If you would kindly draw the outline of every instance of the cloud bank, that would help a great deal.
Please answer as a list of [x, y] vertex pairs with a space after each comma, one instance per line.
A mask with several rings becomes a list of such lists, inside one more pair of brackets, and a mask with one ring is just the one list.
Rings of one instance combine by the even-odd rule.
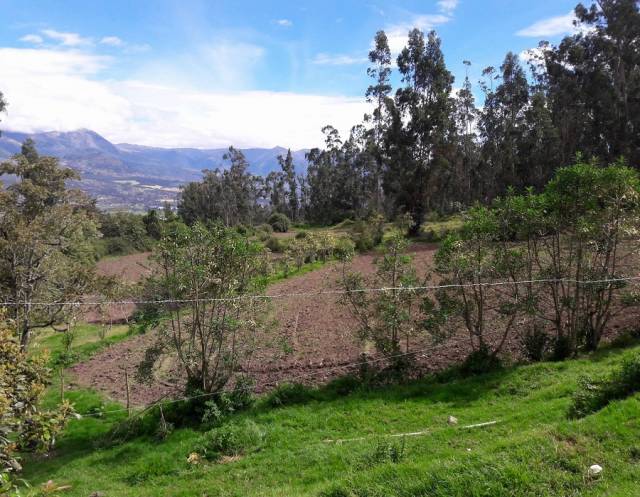
[[[2, 128], [29, 132], [55, 130], [67, 131], [83, 128], [93, 129], [112, 141], [171, 147], [225, 147], [231, 144], [242, 147], [256, 146], [267, 147], [281, 146], [299, 148], [318, 146], [323, 143], [321, 128], [330, 123], [345, 134], [351, 126], [361, 121], [363, 114], [369, 110], [368, 105], [362, 98], [356, 98], [263, 91], [196, 91], [185, 85], [164, 85], [142, 78], [115, 80], [102, 78], [104, 71], [114, 63], [114, 58], [77, 49], [82, 40], [60, 36], [60, 40], [67, 48], [0, 48], [0, 88], [9, 103], [7, 115], [2, 120]], [[242, 51], [254, 61], [263, 54], [256, 47], [242, 46]], [[219, 61], [223, 64], [229, 62], [224, 49]], [[115, 40], [110, 40], [106, 45], [115, 46]]]

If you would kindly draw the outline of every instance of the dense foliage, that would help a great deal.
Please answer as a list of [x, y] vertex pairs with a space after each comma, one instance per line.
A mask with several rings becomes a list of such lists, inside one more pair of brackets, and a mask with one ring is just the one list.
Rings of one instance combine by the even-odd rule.
[[242, 297], [260, 292], [260, 276], [263, 270], [262, 249], [258, 243], [252, 242], [232, 229], [216, 224], [210, 227], [197, 223], [192, 226], [176, 225], [163, 238], [153, 254], [157, 269], [147, 288], [151, 297], [169, 299], [176, 302], [165, 306], [170, 318], [159, 323], [158, 341], [147, 351], [146, 359], [140, 369], [140, 377], [148, 379], [153, 372], [152, 366], [165, 352], [174, 353], [186, 375], [188, 391], [219, 392], [238, 370], [241, 361], [249, 357], [256, 347], [263, 322], [262, 303], [257, 299]]
[[[638, 171], [619, 163], [603, 168], [591, 163], [579, 162], [572, 166], [560, 169], [540, 193], [529, 191], [496, 199], [490, 206], [473, 208], [467, 214], [459, 234], [448, 236], [439, 247], [434, 260], [439, 286], [434, 292], [414, 290], [419, 283], [411, 259], [406, 254], [406, 243], [398, 233], [388, 237], [383, 245], [384, 254], [378, 263], [377, 277], [366, 282], [362, 275], [344, 273], [343, 286], [347, 292], [345, 300], [359, 324], [358, 337], [373, 342], [379, 352], [392, 356], [410, 353], [410, 336], [427, 333], [439, 340], [460, 329], [466, 330], [471, 353], [469, 367], [475, 369], [493, 364], [509, 339], [518, 332], [526, 357], [539, 360], [547, 356], [560, 360], [584, 350], [591, 351], [597, 349], [612, 318], [638, 302], [634, 292], [629, 292], [625, 278], [634, 275], [634, 250], [640, 225], [640, 177]], [[378, 293], [362, 292], [366, 287], [387, 289]]]
[[63, 403], [56, 411], [45, 411], [41, 410], [40, 402], [46, 387], [50, 382], [50, 372], [46, 365], [48, 357], [41, 355], [28, 355], [22, 350], [14, 329], [5, 320], [0, 325], [0, 473], [21, 471], [21, 466], [17, 458], [17, 451], [31, 451], [48, 452], [55, 444], [57, 435], [61, 432], [73, 410], [68, 402]]
[[[78, 177], [72, 169], [61, 167], [56, 158], [39, 156], [32, 142], [28, 140], [23, 146], [21, 153], [0, 164], [0, 176], [15, 175], [19, 180], [0, 191], [0, 294], [4, 302], [11, 302], [11, 318], [15, 319], [21, 343], [26, 348], [32, 330], [68, 322], [73, 308], [64, 303], [76, 300], [90, 291], [93, 275], [95, 241], [98, 236], [93, 204], [81, 191], [66, 187], [66, 181]], [[38, 301], [51, 303], [46, 306], [33, 305]]]
[[447, 68], [438, 34], [411, 30], [405, 47], [393, 62], [386, 33], [377, 32], [369, 58], [372, 66], [366, 71], [373, 81], [365, 93], [374, 110], [343, 139], [334, 127], [324, 127], [325, 147], [309, 150], [307, 174], [296, 176], [290, 153], [280, 160], [282, 171], [271, 173], [264, 181], [243, 173], [233, 175], [230, 171], [209, 173], [203, 182], [191, 184], [181, 194], [181, 211], [188, 223], [196, 219], [219, 219], [228, 224], [264, 218], [264, 209], [286, 213], [294, 222], [303, 219], [312, 224], [329, 225], [348, 219], [365, 219], [377, 212], [389, 219], [409, 212], [413, 221], [409, 232], [417, 234], [428, 212], [456, 212], [479, 201], [485, 203], [504, 194], [509, 186], [521, 191], [530, 186], [539, 191], [559, 167], [571, 163], [580, 151], [586, 160], [597, 159], [606, 165], [624, 156], [634, 168], [640, 159], [640, 51], [638, 47], [640, 14], [636, 0], [602, 0], [590, 7], [576, 6], [577, 29], [557, 46], [545, 42], [527, 55], [528, 69], [519, 56], [509, 52], [499, 67], [485, 67], [479, 86], [483, 94], [483, 106], [476, 105], [473, 84], [467, 75], [457, 92], [453, 92], [455, 79]]

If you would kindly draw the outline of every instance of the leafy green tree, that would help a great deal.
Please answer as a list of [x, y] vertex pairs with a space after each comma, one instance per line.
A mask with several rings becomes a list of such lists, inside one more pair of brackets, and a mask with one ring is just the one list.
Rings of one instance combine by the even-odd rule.
[[15, 474], [22, 469], [16, 451], [32, 451], [49, 452], [55, 443], [57, 435], [62, 431], [73, 412], [72, 406], [66, 401], [57, 409], [49, 411], [42, 410], [41, 401], [47, 387], [50, 383], [50, 372], [46, 365], [48, 360], [46, 356], [27, 353], [23, 350], [14, 329], [3, 318], [0, 327], [0, 474]]
[[[409, 244], [403, 234], [394, 231], [384, 242], [384, 254], [378, 262], [375, 278], [366, 279], [359, 273], [348, 272], [345, 265], [343, 270], [342, 285], [346, 292], [342, 300], [358, 323], [357, 335], [363, 341], [372, 341], [377, 351], [390, 359], [392, 365], [396, 368], [403, 368], [410, 360], [410, 340], [424, 331], [422, 323], [425, 317], [421, 311], [421, 295], [415, 290], [402, 290], [417, 286], [419, 282], [411, 257], [405, 253]], [[370, 293], [361, 291], [365, 288], [389, 288], [378, 293]]]
[[[611, 280], [627, 275], [629, 253], [624, 247], [626, 241], [635, 238], [640, 221], [640, 180], [637, 171], [619, 163], [602, 169], [591, 163], [578, 161], [574, 166], [560, 169], [544, 191], [545, 224], [546, 236], [541, 237], [536, 247], [535, 257], [540, 275], [557, 280], [547, 284], [543, 294], [549, 305], [540, 305], [541, 309], [552, 308], [552, 313], [548, 318], [555, 328], [558, 339], [568, 341], [569, 350], [575, 351], [582, 346], [592, 350], [598, 346], [604, 331], [615, 311], [615, 298], [622, 283]], [[606, 281], [598, 284], [580, 283], [584, 281]]]
[[162, 222], [155, 209], [151, 209], [143, 216], [142, 221], [144, 224], [146, 232], [148, 236], [155, 240], [159, 240], [162, 235]]
[[249, 358], [260, 339], [264, 316], [263, 301], [259, 299], [244, 298], [262, 291], [259, 284], [263, 263], [263, 256], [260, 244], [250, 241], [233, 230], [217, 223], [208, 228], [198, 222], [191, 227], [175, 224], [163, 238], [154, 253], [156, 271], [147, 285], [151, 294], [182, 303], [169, 305], [165, 308], [170, 318], [158, 323], [159, 332], [157, 343], [147, 351], [146, 359], [140, 370], [140, 376], [150, 378], [155, 362], [166, 352], [176, 356], [185, 375], [189, 394], [198, 391], [209, 393], [220, 391], [239, 369], [244, 360]]
[[99, 229], [103, 236], [103, 240], [106, 245], [106, 250], [109, 255], [119, 255], [142, 251], [150, 250], [151, 246], [151, 240], [148, 234], [144, 216], [128, 212], [118, 212], [116, 213], [102, 213], [99, 215], [100, 225]]
[[[42, 157], [30, 154], [18, 155], [0, 165], [0, 175], [15, 175], [17, 182], [0, 191], [0, 267], [0, 294], [3, 300], [11, 303], [11, 318], [15, 319], [22, 347], [26, 349], [32, 330], [66, 322], [72, 308], [64, 303], [78, 300], [91, 289], [95, 256], [94, 247], [98, 234], [91, 201], [79, 190], [67, 188], [66, 181], [79, 178], [72, 169], [61, 167], [56, 158]], [[36, 302], [48, 302], [45, 307]]]
[[[425, 299], [425, 309], [431, 314], [428, 323], [433, 332], [445, 327], [451, 329], [461, 327], [467, 331], [473, 353], [494, 357], [499, 354], [512, 331], [521, 310], [521, 303], [517, 297], [504, 293], [498, 293], [492, 284], [503, 280], [510, 275], [517, 280], [519, 276], [519, 259], [515, 257], [509, 258], [502, 257], [497, 244], [499, 233], [499, 220], [492, 210], [482, 207], [476, 207], [470, 211], [460, 235], [449, 235], [441, 245], [435, 257], [436, 271], [440, 275], [442, 288], [438, 290], [434, 299]], [[498, 333], [497, 340], [492, 340], [488, 335]]]

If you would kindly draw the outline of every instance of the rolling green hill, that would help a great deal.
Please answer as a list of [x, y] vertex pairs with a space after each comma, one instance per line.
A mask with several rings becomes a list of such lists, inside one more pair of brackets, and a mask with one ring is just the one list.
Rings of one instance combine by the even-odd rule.
[[[581, 374], [604, 374], [616, 367], [624, 357], [640, 352], [640, 345], [625, 349], [608, 348], [592, 355], [560, 363], [543, 363], [512, 368], [474, 378], [424, 379], [407, 385], [360, 389], [344, 394], [344, 384], [297, 395], [297, 403], [277, 407], [263, 398], [251, 410], [231, 416], [219, 431], [232, 434], [234, 426], [257, 434], [245, 454], [213, 462], [200, 458], [198, 465], [187, 462], [190, 453], [202, 451], [203, 430], [191, 428], [176, 429], [163, 442], [146, 435], [113, 446], [96, 443], [123, 414], [110, 414], [106, 418], [88, 417], [73, 421], [51, 457], [26, 463], [25, 477], [35, 485], [50, 480], [73, 487], [63, 495], [86, 497], [96, 491], [105, 496], [210, 496], [370, 496], [476, 496], [636, 496], [640, 487], [640, 396], [615, 402], [582, 420], [568, 420], [566, 413]], [[105, 407], [97, 395], [85, 391], [68, 394], [82, 413]], [[589, 476], [588, 468], [595, 463], [604, 469], [598, 477]], [[495, 421], [494, 425], [470, 428], [466, 426]], [[458, 424], [448, 424], [448, 416], [456, 416]]]

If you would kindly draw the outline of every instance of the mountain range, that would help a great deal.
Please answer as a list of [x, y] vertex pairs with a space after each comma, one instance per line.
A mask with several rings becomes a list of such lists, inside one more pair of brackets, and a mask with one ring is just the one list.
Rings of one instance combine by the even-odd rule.
[[[228, 163], [222, 158], [228, 149], [166, 148], [127, 144], [115, 144], [93, 131], [85, 129], [75, 131], [27, 133], [4, 130], [0, 136], [0, 159], [7, 158], [19, 152], [22, 143], [28, 138], [33, 139], [40, 154], [54, 156], [60, 159], [62, 163], [77, 170], [83, 179], [75, 184], [98, 200], [98, 205], [105, 210], [125, 210], [140, 211], [161, 206], [166, 201], [175, 202], [180, 186], [184, 183], [201, 179], [203, 170], [228, 167]], [[264, 175], [279, 169], [278, 156], [287, 154], [287, 149], [280, 147], [268, 148], [252, 148], [242, 149], [253, 174]], [[306, 170], [306, 150], [292, 151], [295, 166], [299, 171]]]

